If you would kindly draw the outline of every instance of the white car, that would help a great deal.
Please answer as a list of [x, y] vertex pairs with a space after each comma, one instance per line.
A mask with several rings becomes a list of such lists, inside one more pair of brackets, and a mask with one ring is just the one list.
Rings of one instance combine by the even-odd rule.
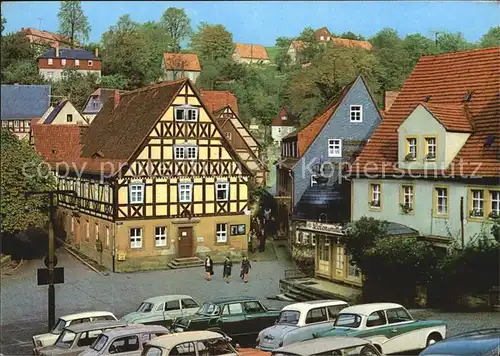
[[314, 337], [341, 336], [351, 336], [366, 339], [370, 341], [384, 354], [395, 354], [423, 349], [432, 344], [443, 340], [446, 336], [446, 323], [439, 320], [415, 320], [403, 306], [395, 303], [370, 303], [352, 306], [344, 309], [340, 312], [335, 323], [334, 327], [329, 330], [314, 335]]
[[32, 337], [32, 339], [34, 346], [33, 352], [36, 356], [38, 353], [38, 349], [42, 347], [54, 345], [54, 344], [64, 329], [64, 328], [77, 323], [84, 323], [98, 321], [117, 320], [113, 313], [104, 311], [94, 311], [92, 312], [87, 312], [75, 314], [67, 315], [60, 317], [56, 322], [52, 330], [48, 333], [36, 335]]
[[331, 329], [339, 312], [350, 305], [347, 302], [339, 300], [317, 300], [319, 301], [302, 302], [289, 305], [283, 308], [275, 324], [261, 331], [257, 339], [259, 349], [266, 351], [272, 351], [279, 347], [306, 340], [313, 338], [313, 334]]

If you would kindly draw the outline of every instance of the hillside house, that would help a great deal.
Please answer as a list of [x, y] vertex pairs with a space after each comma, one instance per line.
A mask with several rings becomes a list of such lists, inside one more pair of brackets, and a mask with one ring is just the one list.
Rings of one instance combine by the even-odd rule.
[[62, 48], [66, 47], [70, 47], [71, 41], [69, 37], [47, 31], [43, 30], [39, 30], [34, 28], [21, 28], [21, 32], [28, 40], [32, 45], [43, 47], [58, 47]]
[[164, 53], [162, 64], [163, 74], [164, 72], [163, 80], [172, 81], [177, 80], [183, 78], [188, 78], [195, 83], [201, 72], [201, 67], [198, 58], [196, 54], [174, 53]]
[[295, 130], [295, 121], [290, 112], [283, 106], [273, 120], [271, 124], [271, 133], [274, 144], [279, 144], [283, 138]]
[[45, 79], [51, 81], [58, 81], [64, 76], [64, 70], [74, 69], [79, 73], [85, 74], [89, 73], [97, 75], [100, 79], [101, 73], [101, 60], [98, 56], [98, 49], [96, 48], [94, 54], [83, 49], [72, 49], [55, 47], [47, 50], [41, 55], [38, 58], [38, 67], [40, 75]]
[[101, 109], [107, 100], [115, 95], [119, 95], [124, 93], [127, 91], [107, 88], [98, 88], [90, 95], [84, 105], [82, 110], [82, 114], [86, 121], [90, 124]]
[[73, 105], [69, 100], [63, 100], [54, 107], [50, 107], [45, 113], [41, 120], [38, 121], [38, 123], [46, 125], [88, 125], [88, 123], [80, 113]]
[[266, 50], [264, 46], [252, 44], [234, 43], [235, 48], [232, 56], [234, 61], [238, 63], [253, 64], [266, 64], [270, 63], [270, 61]]

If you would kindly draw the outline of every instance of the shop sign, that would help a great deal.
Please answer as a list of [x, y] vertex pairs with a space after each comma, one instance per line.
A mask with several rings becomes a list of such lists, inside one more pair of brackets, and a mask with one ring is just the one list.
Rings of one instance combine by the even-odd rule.
[[339, 234], [344, 235], [344, 228], [342, 225], [338, 224], [329, 224], [318, 222], [311, 221], [307, 221], [306, 224], [306, 229], [325, 233], [335, 234]]

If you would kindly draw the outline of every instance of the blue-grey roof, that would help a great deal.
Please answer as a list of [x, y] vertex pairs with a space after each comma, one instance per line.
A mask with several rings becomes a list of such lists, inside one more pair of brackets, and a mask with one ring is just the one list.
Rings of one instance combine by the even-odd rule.
[[64, 101], [61, 101], [47, 117], [44, 122], [44, 124], [51, 124], [54, 120], [58, 114], [67, 102], [67, 100], [62, 100]]
[[50, 106], [51, 85], [1, 85], [1, 120], [16, 119], [23, 119], [40, 118]]
[[[93, 54], [93, 53], [83, 49], [78, 49], [60, 48], [59, 51], [59, 58], [69, 59], [90, 60], [100, 59]], [[40, 56], [37, 58], [56, 58], [55, 48], [51, 48], [46, 51]]]

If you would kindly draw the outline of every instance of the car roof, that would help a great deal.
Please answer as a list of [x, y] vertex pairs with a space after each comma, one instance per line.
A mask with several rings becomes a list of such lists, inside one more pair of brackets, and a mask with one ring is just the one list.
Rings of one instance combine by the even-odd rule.
[[84, 323], [80, 323], [68, 326], [68, 327], [64, 328], [75, 333], [80, 333], [85, 331], [103, 329], [105, 328], [124, 327], [128, 324], [120, 321], [109, 320], [111, 321], [100, 321]]
[[89, 312], [85, 312], [73, 314], [62, 316], [59, 318], [65, 321], [72, 321], [77, 319], [94, 317], [103, 316], [111, 316], [115, 317], [113, 313], [105, 311], [93, 311]]
[[249, 301], [258, 301], [258, 299], [254, 297], [242, 296], [235, 296], [233, 297], [224, 297], [216, 298], [211, 300], [210, 303], [215, 304], [221, 304], [230, 302]]
[[492, 351], [497, 350], [500, 345], [500, 328], [494, 328], [496, 329], [480, 330], [471, 332], [451, 337], [430, 346], [423, 351], [420, 355], [428, 356], [437, 355], [450, 355], [454, 354], [468, 356], [484, 355]]
[[283, 311], [288, 310], [307, 311], [313, 308], [323, 307], [330, 306], [343, 305], [348, 306], [347, 302], [339, 300], [317, 300], [315, 301], [303, 302], [291, 304], [286, 306], [282, 309]]
[[291, 353], [295, 353], [306, 356], [321, 353], [335, 349], [360, 346], [370, 344], [370, 341], [363, 339], [354, 337], [334, 336], [315, 339], [313, 339], [288, 345], [274, 350], [275, 353], [282, 352]]
[[188, 295], [164, 295], [162, 296], [158, 296], [149, 298], [144, 300], [143, 302], [148, 302], [153, 304], [160, 303], [182, 299], [194, 299], [194, 298]]
[[130, 324], [125, 327], [121, 327], [114, 329], [108, 330], [103, 334], [111, 338], [129, 335], [137, 333], [168, 333], [169, 331], [168, 329], [162, 326], [156, 325], [131, 324]]
[[201, 340], [205, 340], [219, 338], [223, 338], [224, 336], [216, 332], [210, 331], [188, 331], [186, 332], [169, 334], [158, 337], [150, 341], [147, 345], [162, 347], [169, 350], [177, 345], [181, 343], [187, 342], [191, 342]]
[[381, 310], [397, 308], [403, 308], [403, 306], [399, 304], [395, 303], [368, 303], [366, 304], [361, 304], [348, 307], [342, 310], [341, 313], [348, 313], [365, 315], [367, 316], [376, 311]]

